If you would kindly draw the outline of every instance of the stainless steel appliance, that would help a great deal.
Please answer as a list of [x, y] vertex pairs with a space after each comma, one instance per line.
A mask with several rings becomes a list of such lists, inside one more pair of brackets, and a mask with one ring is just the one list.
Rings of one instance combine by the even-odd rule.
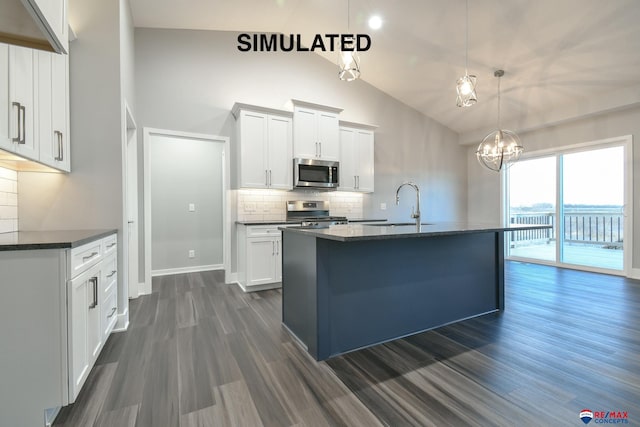
[[309, 159], [293, 158], [294, 176], [294, 187], [301, 188], [331, 190], [337, 189], [339, 182], [339, 162], [314, 159]]
[[330, 207], [329, 201], [287, 201], [287, 221], [300, 221], [301, 227], [314, 228], [325, 228], [337, 224], [348, 224], [347, 218], [343, 216], [331, 216], [329, 211]]

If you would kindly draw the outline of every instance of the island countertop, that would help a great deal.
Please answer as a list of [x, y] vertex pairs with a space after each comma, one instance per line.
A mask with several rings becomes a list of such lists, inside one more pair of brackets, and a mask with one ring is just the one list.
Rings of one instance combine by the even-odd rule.
[[358, 241], [421, 237], [440, 236], [484, 232], [519, 231], [551, 228], [551, 225], [529, 224], [515, 224], [508, 226], [504, 226], [494, 223], [465, 222], [422, 223], [418, 228], [415, 224], [402, 223], [396, 226], [392, 223], [372, 224], [357, 224], [333, 225], [327, 228], [283, 227], [282, 230], [314, 236], [318, 238], [339, 241]]

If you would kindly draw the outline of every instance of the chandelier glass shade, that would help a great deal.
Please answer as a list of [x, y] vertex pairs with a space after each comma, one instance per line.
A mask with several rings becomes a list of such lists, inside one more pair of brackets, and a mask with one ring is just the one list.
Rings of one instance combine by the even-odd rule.
[[475, 75], [470, 75], [466, 72], [464, 76], [459, 78], [456, 85], [457, 95], [456, 105], [459, 107], [467, 107], [472, 105], [477, 102], [476, 87], [476, 82], [477, 80]]
[[476, 154], [479, 163], [491, 170], [498, 172], [519, 160], [524, 150], [524, 148], [517, 134], [509, 130], [501, 129], [500, 122], [500, 79], [504, 74], [504, 70], [497, 70], [494, 74], [498, 79], [498, 129], [485, 137], [478, 147]]
[[340, 51], [338, 60], [339, 70], [339, 79], [346, 81], [352, 81], [358, 79], [360, 76], [360, 59], [358, 54], [356, 50], [352, 51]]

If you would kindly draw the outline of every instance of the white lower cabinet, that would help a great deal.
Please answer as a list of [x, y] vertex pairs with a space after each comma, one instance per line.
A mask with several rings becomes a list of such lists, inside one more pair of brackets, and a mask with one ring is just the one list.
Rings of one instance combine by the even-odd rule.
[[117, 238], [115, 234], [71, 250], [70, 272], [73, 278], [68, 282], [69, 339], [69, 399], [71, 404], [75, 400], [117, 320]]
[[282, 279], [282, 244], [281, 233], [278, 227], [282, 225], [239, 225], [238, 238], [238, 279], [241, 287], [245, 292], [280, 287]]
[[0, 331], [2, 346], [0, 353], [0, 376], [7, 392], [0, 394], [0, 426], [42, 426], [56, 414], [56, 410], [75, 401], [115, 324], [117, 313], [117, 236], [112, 234], [73, 248], [45, 249], [0, 250], [0, 289], [2, 293], [0, 300], [0, 324], [5, 325]]

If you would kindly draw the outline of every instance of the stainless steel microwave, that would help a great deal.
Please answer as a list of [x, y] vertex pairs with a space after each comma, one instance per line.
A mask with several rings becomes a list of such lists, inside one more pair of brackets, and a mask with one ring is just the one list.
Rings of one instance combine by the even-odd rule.
[[308, 159], [296, 158], [293, 160], [294, 170], [294, 187], [299, 188], [316, 189], [333, 190], [337, 189], [339, 182], [339, 162], [314, 159]]

